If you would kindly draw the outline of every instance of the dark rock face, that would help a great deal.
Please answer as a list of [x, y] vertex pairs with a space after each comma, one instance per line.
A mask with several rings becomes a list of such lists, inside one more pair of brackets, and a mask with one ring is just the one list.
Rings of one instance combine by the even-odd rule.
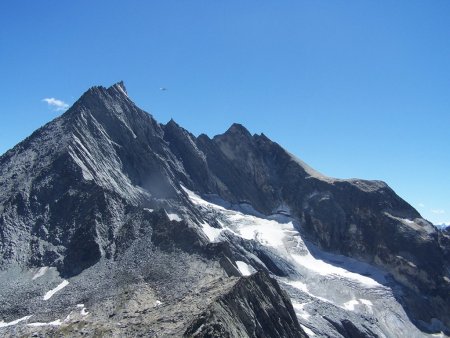
[[333, 325], [342, 336], [352, 338], [375, 338], [379, 336], [377, 335], [376, 335], [367, 330], [362, 331], [356, 327], [353, 323], [347, 320], [344, 320], [338, 323], [334, 322], [334, 321], [327, 318], [324, 318], [327, 320]]
[[[382, 268], [391, 274], [404, 290], [400, 299], [412, 320], [423, 328], [435, 318], [450, 327], [450, 243], [448, 231], [437, 230], [382, 181], [343, 180], [326, 177], [318, 173], [263, 135], [251, 135], [242, 125], [234, 124], [226, 132], [211, 139], [207, 135], [194, 136], [172, 121], [162, 126], [129, 99], [122, 82], [109, 88], [95, 87], [88, 90], [66, 113], [44, 126], [0, 157], [0, 269], [5, 272], [48, 266], [57, 268], [61, 276], [73, 280], [86, 280], [87, 271], [112, 264], [108, 269], [133, 275], [132, 283], [144, 282], [152, 291], [148, 297], [154, 301], [153, 293], [158, 290], [175, 304], [183, 288], [178, 286], [169, 291], [161, 287], [164, 278], [155, 278], [169, 261], [175, 268], [165, 274], [169, 284], [177, 280], [175, 276], [187, 276], [179, 285], [200, 285], [200, 266], [207, 268], [208, 276], [240, 276], [234, 261], [240, 260], [281, 278], [298, 274], [290, 261], [281, 259], [268, 247], [230, 234], [224, 234], [225, 244], [211, 243], [201, 229], [206, 217], [192, 204], [183, 186], [204, 196], [215, 196], [232, 204], [247, 203], [263, 215], [287, 214], [299, 222], [298, 231], [320, 248], [352, 257]], [[198, 302], [191, 314], [183, 314], [183, 324], [164, 327], [174, 335], [189, 334], [200, 336], [210, 335], [292, 337], [305, 335], [293, 316], [292, 306], [276, 282], [261, 272], [236, 283], [231, 290], [226, 286], [213, 288], [215, 300]], [[338, 336], [365, 336], [361, 325], [331, 319]], [[129, 280], [121, 277], [114, 286], [99, 282], [99, 294], [111, 289], [111, 302], [117, 302], [124, 297], [122, 291]], [[0, 310], [7, 321], [27, 314], [22, 306], [2, 305], [0, 298]], [[213, 230], [221, 227], [218, 218], [213, 215], [207, 219]], [[144, 262], [159, 262], [158, 269], [143, 268]], [[151, 321], [156, 318], [137, 312], [136, 317]], [[183, 257], [183, 266], [172, 262], [178, 254]], [[110, 332], [107, 319], [101, 329]], [[35, 292], [43, 292], [38, 286], [29, 286]], [[128, 271], [129, 266], [135, 267], [136, 274]], [[214, 278], [201, 277], [212, 283]], [[78, 295], [88, 296], [79, 290]]]
[[240, 280], [228, 292], [217, 299], [189, 326], [184, 335], [188, 337], [307, 337], [298, 323], [294, 310], [286, 293], [281, 290], [277, 282], [269, 277], [263, 272], [259, 272], [251, 276]]
[[[324, 177], [288, 153], [279, 146], [262, 135], [251, 136], [242, 126], [234, 125], [225, 134], [217, 136], [211, 141], [206, 137], [199, 137], [198, 142], [200, 148], [211, 163], [210, 168], [218, 168], [214, 173], [228, 190], [216, 189], [214, 192], [231, 201], [247, 201], [264, 213], [269, 214], [278, 209], [283, 203], [288, 205], [292, 214], [301, 221], [301, 225], [306, 235], [322, 248], [360, 259], [384, 268], [391, 273], [397, 281], [414, 291], [409, 298], [404, 300], [406, 306], [415, 312], [419, 309], [412, 304], [424, 303], [423, 296], [431, 297], [426, 311], [418, 311], [430, 319], [434, 317], [442, 318], [449, 326], [450, 307], [444, 305], [450, 302], [450, 286], [448, 274], [449, 269], [448, 244], [444, 244], [443, 234], [422, 218], [418, 212], [398, 196], [384, 182], [359, 180], [341, 180]], [[239, 177], [239, 183], [234, 182]]]

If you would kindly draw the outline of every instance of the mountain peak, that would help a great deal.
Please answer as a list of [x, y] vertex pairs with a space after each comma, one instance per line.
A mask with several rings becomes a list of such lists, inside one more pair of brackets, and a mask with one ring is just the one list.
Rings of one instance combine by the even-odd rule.
[[92, 86], [78, 99], [76, 103], [80, 102], [84, 104], [84, 105], [88, 104], [92, 104], [96, 106], [99, 100], [110, 100], [113, 98], [117, 99], [128, 98], [128, 94], [125, 86], [123, 81], [120, 81], [107, 88], [103, 86]]
[[236, 135], [240, 135], [250, 138], [252, 137], [249, 131], [241, 124], [237, 123], [233, 123], [229, 128], [224, 134], [225, 135], [231, 135], [229, 136]]
[[117, 90], [121, 92], [127, 96], [128, 96], [128, 94], [125, 85], [123, 81], [120, 81], [116, 83], [107, 89], [109, 90], [107, 91], [113, 90]]
[[173, 126], [180, 127], [178, 123], [172, 118], [167, 122], [166, 126]]
[[[89, 336], [100, 326], [107, 332], [117, 331], [119, 336], [146, 334], [155, 327], [155, 336], [228, 335], [250, 336], [255, 333], [252, 318], [261, 325], [258, 332], [269, 337], [304, 337], [292, 305], [309, 303], [301, 311], [308, 316], [308, 325], [325, 336], [396, 336], [401, 322], [403, 336], [423, 336], [412, 324], [420, 322], [426, 331], [444, 331], [440, 325], [450, 326], [449, 269], [449, 230], [437, 231], [390, 188], [379, 182], [333, 179], [321, 175], [264, 135], [252, 135], [243, 125], [235, 123], [224, 133], [211, 139], [204, 134], [196, 138], [172, 119], [166, 124], [160, 124], [128, 98], [123, 81], [109, 87], [93, 86], [62, 116], [43, 127], [0, 158], [0, 265], [2, 284], [1, 303], [0, 336], [41, 334], [72, 335], [80, 321]], [[38, 324], [65, 317], [62, 327]], [[190, 289], [207, 289], [202, 298], [189, 293]], [[83, 319], [87, 308], [74, 309], [85, 303], [90, 307], [88, 320]], [[35, 325], [29, 325], [25, 319], [32, 314]], [[164, 318], [180, 318], [176, 326]], [[48, 303], [47, 295], [57, 293]], [[381, 315], [386, 321], [373, 321]], [[323, 294], [328, 299], [313, 296]]]

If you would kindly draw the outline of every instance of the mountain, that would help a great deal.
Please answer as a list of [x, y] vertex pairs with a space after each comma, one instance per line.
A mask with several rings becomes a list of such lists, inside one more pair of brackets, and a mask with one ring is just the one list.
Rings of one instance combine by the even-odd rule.
[[450, 222], [446, 222], [439, 224], [435, 224], [435, 226], [441, 229], [444, 229], [450, 227]]
[[172, 120], [164, 125], [136, 106], [128, 96], [124, 84], [120, 82], [108, 88], [92, 87], [65, 113], [41, 128], [0, 157], [0, 282], [3, 288], [0, 294], [0, 333], [4, 336], [70, 336], [79, 335], [117, 337], [130, 336], [247, 337], [420, 337], [435, 333], [449, 334], [450, 324], [450, 233], [437, 229], [383, 182], [354, 179], [347, 180], [325, 177], [263, 135], [251, 135], [242, 125], [234, 124], [223, 134], [210, 138], [206, 135], [196, 137]]

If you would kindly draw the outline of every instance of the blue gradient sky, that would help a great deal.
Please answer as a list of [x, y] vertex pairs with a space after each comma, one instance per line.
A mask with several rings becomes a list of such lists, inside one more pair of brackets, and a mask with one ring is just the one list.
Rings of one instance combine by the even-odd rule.
[[[172, 117], [180, 124], [197, 135], [203, 132], [211, 136], [225, 131], [232, 122], [241, 122], [253, 133], [264, 133], [324, 174], [344, 178], [354, 177], [384, 180], [428, 219], [436, 223], [450, 222], [450, 1], [219, 1], [30, 1], [0, 1], [0, 153], [5, 152], [36, 129], [61, 113], [57, 106], [48, 105], [43, 99], [52, 97], [71, 105], [92, 84], [107, 86], [124, 79], [131, 98], [161, 122], [166, 122]], [[162, 86], [169, 88], [164, 92], [158, 89]]]

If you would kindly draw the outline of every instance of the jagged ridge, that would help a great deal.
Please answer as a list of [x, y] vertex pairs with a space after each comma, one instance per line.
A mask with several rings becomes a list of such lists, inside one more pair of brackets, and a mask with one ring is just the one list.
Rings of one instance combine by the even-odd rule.
[[[403, 299], [414, 315], [426, 321], [433, 317], [440, 318], [449, 325], [448, 235], [435, 229], [383, 182], [376, 181], [332, 179], [319, 174], [263, 135], [251, 135], [242, 125], [234, 124], [226, 132], [211, 139], [207, 135], [194, 136], [172, 121], [161, 126], [148, 114], [137, 107], [129, 98], [122, 82], [109, 88], [95, 87], [88, 90], [66, 113], [35, 132], [28, 138], [0, 157], [0, 249], [2, 270], [17, 264], [22, 267], [55, 266], [66, 276], [77, 275], [103, 258], [118, 257], [130, 244], [130, 231], [139, 237], [139, 216], [143, 207], [180, 213], [198, 225], [201, 220], [180, 185], [204, 194], [214, 194], [232, 203], [247, 202], [264, 214], [274, 213], [282, 206], [287, 206], [291, 215], [299, 220], [306, 235], [321, 247], [366, 261], [384, 268], [410, 290], [410, 297]], [[201, 248], [206, 242], [200, 230], [193, 226]], [[426, 312], [415, 306], [417, 299]]]

